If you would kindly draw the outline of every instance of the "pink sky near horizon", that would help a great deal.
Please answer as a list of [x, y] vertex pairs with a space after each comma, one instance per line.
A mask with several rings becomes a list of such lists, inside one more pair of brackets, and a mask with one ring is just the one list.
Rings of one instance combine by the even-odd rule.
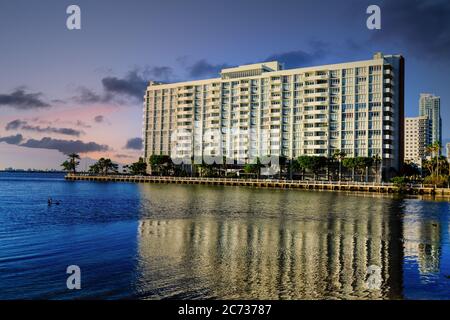
[[[86, 143], [91, 142], [109, 146], [109, 151], [83, 153], [79, 154], [84, 158], [98, 159], [102, 157], [107, 157], [118, 163], [125, 164], [135, 161], [142, 155], [142, 151], [125, 149], [126, 140], [141, 136], [142, 117], [138, 117], [140, 113], [135, 110], [136, 106], [118, 105], [112, 104], [102, 104], [67, 106], [63, 103], [47, 109], [27, 111], [19, 111], [12, 109], [7, 110], [0, 120], [0, 137], [22, 134], [25, 140], [32, 139], [40, 139], [46, 137], [64, 140], [80, 140]], [[7, 144], [0, 141], [0, 170], [9, 167], [24, 169], [32, 168], [39, 169], [60, 169], [60, 164], [67, 157], [57, 150], [31, 148]], [[27, 121], [30, 125], [43, 127], [70, 128], [84, 131], [79, 137], [52, 133], [29, 132], [22, 130], [5, 130], [6, 124], [17, 119], [23, 121]], [[100, 115], [106, 119], [101, 123], [95, 122], [94, 118]], [[85, 126], [77, 126], [77, 121], [81, 121]]]

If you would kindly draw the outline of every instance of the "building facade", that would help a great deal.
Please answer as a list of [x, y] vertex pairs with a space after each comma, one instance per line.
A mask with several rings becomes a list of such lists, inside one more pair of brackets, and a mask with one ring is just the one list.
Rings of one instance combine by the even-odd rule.
[[446, 156], [448, 161], [450, 162], [450, 142], [446, 144]]
[[282, 65], [275, 61], [242, 66], [222, 70], [219, 78], [168, 84], [150, 82], [145, 95], [143, 136], [144, 144], [144, 155], [147, 160], [153, 154], [162, 154], [177, 158], [189, 159], [207, 156], [224, 156], [228, 160], [247, 162], [259, 156], [281, 156], [292, 159], [302, 155], [332, 156], [336, 149], [345, 152], [347, 156], [378, 156], [382, 159], [380, 172], [388, 174], [394, 170], [399, 170], [404, 156], [404, 60], [402, 56], [377, 54], [370, 60], [312, 67], [283, 70]]
[[404, 130], [405, 138], [404, 137], [405, 145], [405, 161], [414, 163], [421, 166], [422, 162], [427, 156], [426, 152], [426, 148], [431, 142], [431, 129], [430, 122], [427, 116], [423, 116], [421, 117], [411, 117], [405, 119], [405, 132]]
[[432, 134], [430, 143], [440, 142], [438, 143], [442, 145], [442, 122], [440, 114], [440, 97], [434, 95], [432, 94], [424, 93], [420, 95], [419, 106], [420, 116], [427, 116], [430, 122], [431, 130]]

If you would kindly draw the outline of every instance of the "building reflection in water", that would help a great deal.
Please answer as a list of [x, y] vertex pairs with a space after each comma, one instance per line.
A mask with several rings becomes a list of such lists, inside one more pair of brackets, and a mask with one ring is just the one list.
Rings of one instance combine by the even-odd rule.
[[420, 274], [429, 276], [434, 274], [436, 275], [440, 273], [441, 243], [442, 242], [441, 235], [441, 220], [443, 217], [439, 209], [439, 203], [431, 204], [437, 208], [433, 210], [428, 202], [428, 208], [424, 208], [424, 203], [420, 201], [410, 201], [405, 208], [404, 226], [405, 258], [416, 262], [418, 266], [418, 270]]
[[[389, 299], [402, 297], [402, 268], [403, 256], [401, 206], [392, 199], [373, 197], [350, 197], [334, 193], [327, 193], [224, 188], [168, 186], [164, 187], [142, 187], [143, 213], [139, 228], [140, 277], [137, 289], [141, 295], [150, 298], [298, 299]], [[367, 285], [367, 272], [370, 265], [381, 267], [381, 288], [369, 289]]]

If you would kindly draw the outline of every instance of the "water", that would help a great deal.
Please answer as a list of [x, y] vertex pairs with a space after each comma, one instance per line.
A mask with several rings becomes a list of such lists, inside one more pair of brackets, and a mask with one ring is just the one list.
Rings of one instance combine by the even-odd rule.
[[[61, 174], [0, 173], [0, 299], [70, 299], [74, 298], [103, 299], [220, 298], [235, 299], [450, 299], [449, 202], [394, 198], [369, 195], [346, 195], [341, 193], [223, 187], [81, 182], [66, 182]], [[66, 286], [66, 267], [77, 264], [81, 269], [81, 290], [68, 290]], [[47, 206], [48, 196], [61, 201], [60, 205]], [[372, 276], [376, 276], [375, 287], [368, 287]], [[370, 276], [371, 267], [378, 271]]]

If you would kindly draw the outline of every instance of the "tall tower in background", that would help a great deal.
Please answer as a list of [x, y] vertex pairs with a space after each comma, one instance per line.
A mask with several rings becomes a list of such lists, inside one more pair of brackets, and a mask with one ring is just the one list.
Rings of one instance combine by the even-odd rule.
[[440, 114], [440, 97], [430, 94], [424, 93], [420, 95], [419, 105], [420, 111], [420, 116], [427, 116], [430, 122], [431, 132], [431, 143], [438, 142], [442, 145], [442, 122]]

